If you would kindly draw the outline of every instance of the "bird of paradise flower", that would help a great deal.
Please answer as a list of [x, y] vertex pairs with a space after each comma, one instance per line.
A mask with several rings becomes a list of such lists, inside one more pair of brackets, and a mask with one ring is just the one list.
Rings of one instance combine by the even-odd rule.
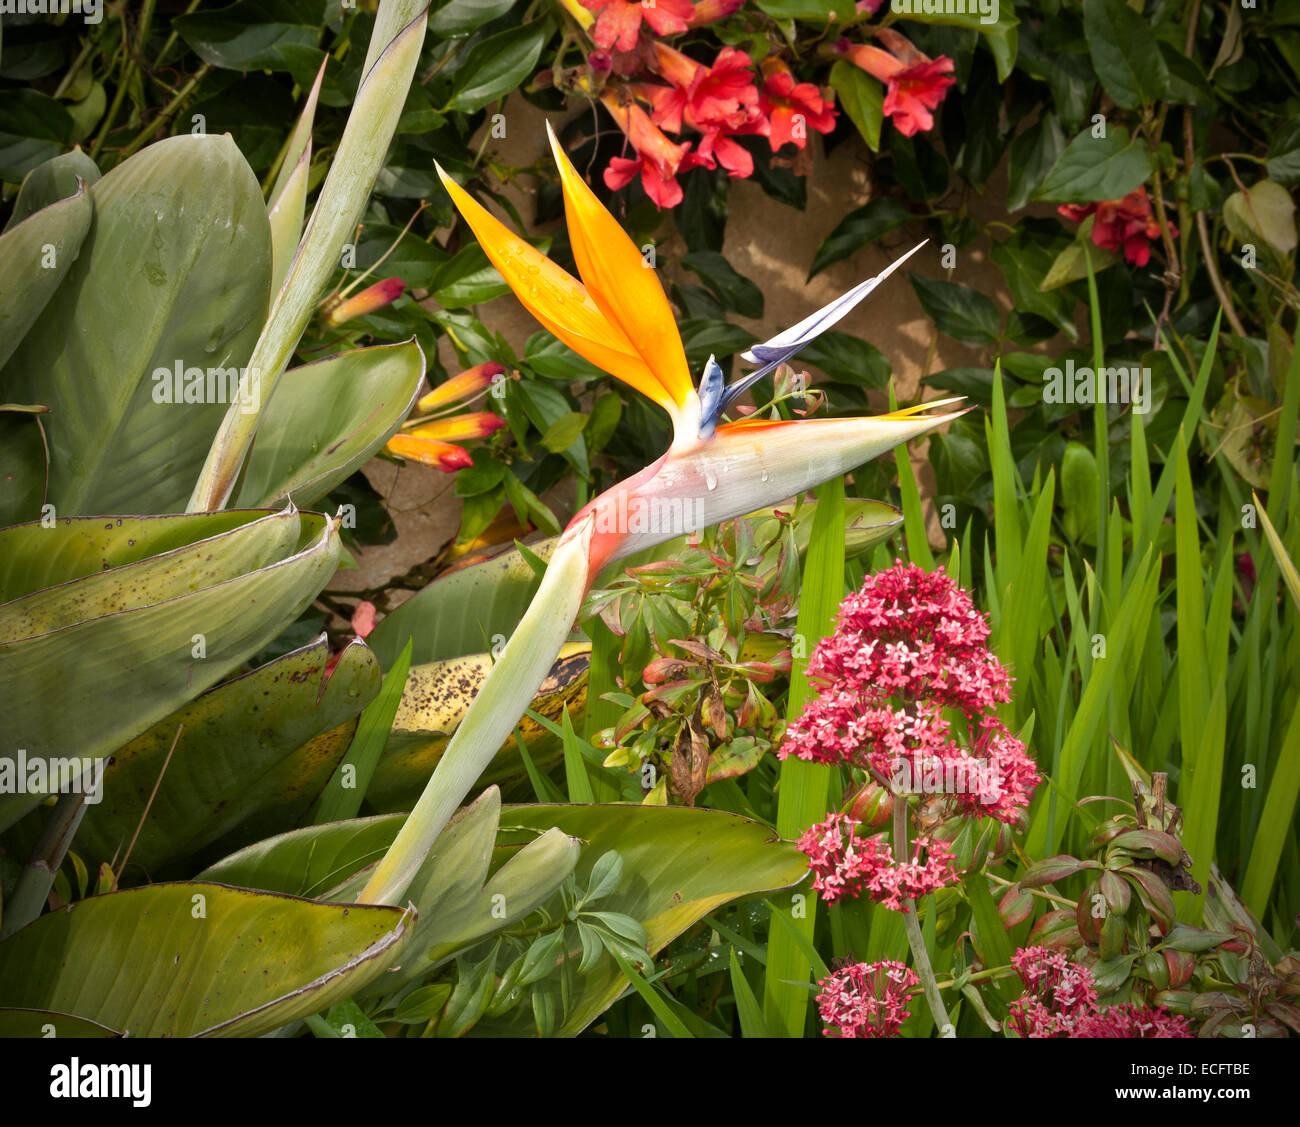
[[[527, 708], [571, 630], [585, 595], [601, 570], [614, 561], [692, 530], [686, 523], [706, 527], [800, 494], [956, 417], [962, 412], [928, 413], [959, 401], [951, 398], [869, 418], [723, 421], [724, 412], [759, 378], [779, 367], [856, 306], [915, 250], [811, 316], [743, 355], [758, 367], [728, 387], [721, 369], [711, 357], [696, 390], [666, 293], [638, 249], [577, 173], [548, 126], [551, 146], [559, 169], [572, 250], [582, 281], [574, 278], [496, 220], [439, 168], [446, 189], [488, 256], [526, 308], [547, 330], [585, 359], [654, 400], [672, 417], [673, 439], [669, 450], [653, 464], [598, 496], [575, 516], [557, 542], [538, 592], [475, 698], [408, 819], [361, 895], [363, 903], [398, 903], [434, 841]], [[656, 523], [645, 518], [647, 511], [671, 517]]]

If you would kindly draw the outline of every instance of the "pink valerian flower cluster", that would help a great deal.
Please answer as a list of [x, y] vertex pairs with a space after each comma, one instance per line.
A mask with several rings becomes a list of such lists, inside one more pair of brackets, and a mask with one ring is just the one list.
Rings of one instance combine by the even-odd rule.
[[1039, 946], [1019, 949], [1011, 958], [1025, 988], [1025, 993], [1009, 1005], [1009, 1024], [1022, 1038], [1190, 1038], [1192, 1034], [1185, 1019], [1161, 1008], [1151, 1009], [1130, 1004], [1102, 1008], [1098, 1006], [1095, 984], [1091, 971], [1085, 966], [1069, 961], [1064, 953]]
[[912, 859], [898, 863], [883, 835], [862, 838], [854, 835], [854, 828], [861, 824], [845, 814], [832, 814], [827, 820], [806, 830], [796, 847], [808, 856], [810, 869], [815, 876], [813, 887], [828, 904], [846, 896], [854, 899], [865, 893], [872, 900], [894, 910], [909, 911], [907, 903], [958, 881], [953, 852], [944, 841], [919, 836], [913, 844]]
[[842, 968], [820, 982], [816, 1000], [821, 1018], [827, 1027], [822, 1035], [843, 1038], [876, 1038], [893, 1036], [911, 1014], [906, 1007], [911, 996], [916, 992], [919, 982], [914, 972], [898, 961], [885, 960], [874, 963], [859, 963]]
[[[832, 103], [814, 84], [798, 83], [787, 65], [774, 56], [763, 60], [760, 79], [753, 58], [734, 47], [724, 47], [710, 66], [696, 60], [661, 41], [642, 36], [642, 20], [658, 35], [674, 34], [719, 19], [734, 12], [742, 0], [706, 0], [693, 7], [689, 0], [659, 0], [644, 8], [638, 0], [580, 0], [586, 8], [599, 13], [592, 35], [598, 49], [587, 59], [593, 75], [631, 80], [607, 86], [599, 97], [625, 135], [633, 154], [613, 158], [604, 175], [606, 186], [616, 191], [638, 177], [647, 195], [659, 208], [676, 206], [684, 197], [676, 176], [694, 167], [723, 168], [733, 177], [748, 178], [754, 171], [753, 154], [734, 139], [743, 136], [767, 137], [774, 154], [789, 142], [804, 149], [809, 129], [825, 133], [834, 128], [835, 114]], [[700, 135], [693, 151], [690, 141], [672, 141], [688, 129]]]
[[[1138, 267], [1145, 267], [1150, 259], [1151, 242], [1160, 238], [1160, 226], [1151, 206], [1145, 186], [1141, 186], [1121, 199], [1085, 204], [1063, 204], [1058, 207], [1058, 213], [1063, 217], [1074, 222], [1081, 222], [1090, 215], [1095, 215], [1090, 240], [1099, 247], [1118, 253], [1122, 251], [1127, 262]], [[1171, 238], [1178, 235], [1178, 229], [1171, 223], [1169, 227]]]
[[[818, 643], [807, 669], [817, 695], [788, 730], [778, 754], [817, 762], [861, 767], [908, 793], [922, 789], [916, 784], [940, 766], [942, 778], [961, 780], [966, 784], [941, 788], [957, 811], [1011, 823], [1030, 800], [1040, 778], [1022, 743], [993, 714], [997, 705], [1010, 699], [1010, 677], [987, 647], [988, 624], [959, 585], [941, 573], [900, 564], [866, 579], [860, 591], [843, 600], [836, 633]], [[970, 729], [967, 745], [958, 744], [944, 709], [965, 713]]]

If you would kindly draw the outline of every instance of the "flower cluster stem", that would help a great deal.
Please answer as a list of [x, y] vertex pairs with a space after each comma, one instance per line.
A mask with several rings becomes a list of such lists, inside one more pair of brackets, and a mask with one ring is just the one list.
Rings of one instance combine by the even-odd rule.
[[[929, 1009], [936, 1026], [942, 1034], [952, 1024], [942, 999], [921, 931], [914, 899], [905, 903], [903, 915], [904, 926], [913, 958], [914, 968], [922, 984]], [[901, 798], [896, 798], [893, 811], [893, 830], [895, 857], [900, 859], [908, 856], [907, 826], [908, 803]]]

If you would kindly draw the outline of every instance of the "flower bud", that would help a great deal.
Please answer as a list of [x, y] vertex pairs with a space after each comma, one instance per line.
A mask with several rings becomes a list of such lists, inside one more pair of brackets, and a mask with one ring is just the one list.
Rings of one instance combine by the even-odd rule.
[[1178, 951], [1166, 948], [1161, 952], [1168, 968], [1169, 986], [1177, 990], [1183, 987], [1192, 979], [1196, 964], [1194, 955], [1190, 952]]
[[858, 793], [849, 809], [850, 818], [873, 829], [886, 825], [892, 817], [894, 801], [894, 796], [888, 791], [873, 780], [869, 780]]
[[355, 318], [373, 313], [389, 304], [402, 294], [406, 287], [402, 280], [394, 277], [377, 282], [351, 297], [339, 302], [327, 313], [327, 322], [332, 325], [339, 325]]

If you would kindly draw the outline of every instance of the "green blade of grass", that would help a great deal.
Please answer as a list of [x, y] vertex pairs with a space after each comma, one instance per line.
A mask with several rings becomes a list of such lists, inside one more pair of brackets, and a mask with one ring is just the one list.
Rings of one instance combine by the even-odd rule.
[[[1061, 750], [1056, 774], [1060, 791], [1072, 801], [1077, 801], [1081, 779], [1091, 751], [1096, 749], [1114, 683], [1124, 664], [1124, 657], [1139, 617], [1142, 631], [1156, 601], [1159, 572], [1153, 565], [1153, 550], [1148, 546], [1137, 573], [1137, 580], [1127, 593], [1111, 619], [1105, 637], [1106, 657], [1093, 662], [1090, 674], [1086, 677], [1078, 708], [1069, 724]], [[1050, 856], [1058, 851], [1070, 810], [1059, 811], [1054, 789], [1041, 800], [1035, 799], [1036, 808], [1025, 846], [1025, 853], [1031, 857]]]
[[356, 818], [377, 764], [382, 755], [398, 710], [408, 676], [412, 651], [412, 640], [408, 639], [403, 651], [383, 679], [378, 695], [362, 712], [354, 737], [347, 752], [339, 763], [312, 810], [311, 824], [316, 825]]
[[[829, 632], [842, 595], [844, 568], [844, 479], [834, 478], [817, 489], [818, 504], [805, 560], [796, 633], [803, 640], [805, 656], [797, 660], [791, 674], [787, 719], [797, 719], [812, 692], [805, 673], [807, 657], [816, 641]], [[790, 984], [807, 982], [811, 964], [806, 952], [787, 930], [774, 930], [770, 938], [763, 1002], [766, 1025], [775, 1036], [797, 1037], [803, 1034], [809, 999], [807, 992]], [[777, 817], [778, 834], [787, 841], [795, 838], [809, 826], [821, 820], [829, 808], [832, 768], [791, 757], [781, 763]], [[815, 926], [817, 898], [806, 892], [806, 917], [791, 925], [800, 938], [810, 938]], [[790, 900], [783, 897], [784, 909], [773, 909], [776, 916], [789, 909]]]
[[[909, 561], [928, 571], [934, 571], [935, 563], [926, 532], [924, 514], [907, 444], [903, 443], [894, 448], [893, 452], [898, 476], [901, 504], [904, 517], [904, 527]], [[897, 401], [892, 380], [890, 386], [890, 412], [897, 410]]]
[[592, 804], [595, 800], [592, 785], [566, 705], [562, 718], [562, 737], [568, 799], [570, 803]]
[[1300, 791], [1300, 702], [1297, 702], [1276, 760], [1270, 775], [1262, 811], [1251, 849], [1241, 893], [1242, 900], [1258, 919], [1264, 918], [1283, 852], [1293, 833], [1297, 802]]
[[1016, 472], [1011, 447], [1001, 371], [999, 362], [994, 369], [992, 416], [986, 420], [986, 435], [994, 488], [994, 533], [998, 584], [998, 603], [1002, 602], [1006, 589], [1019, 571], [1021, 531], [1016, 485]]
[[681, 1019], [652, 985], [646, 981], [638, 971], [613, 948], [607, 948], [624, 975], [672, 1037], [690, 1039], [693, 1035]]
[[729, 950], [730, 976], [742, 1033], [747, 1038], [765, 1038], [769, 1036], [761, 1007], [742, 969], [734, 947]]
[[[1111, 559], [1107, 551], [1109, 536], [1105, 516], [1111, 495], [1110, 486], [1108, 416], [1108, 406], [1103, 395], [1097, 394], [1094, 405], [1094, 453], [1097, 470], [1097, 486], [1098, 490], [1096, 564], [1099, 580], [1105, 589], [1110, 590], [1111, 577], [1109, 571]], [[1101, 323], [1101, 309], [1089, 245], [1085, 240], [1083, 244], [1087, 276], [1093, 369], [1099, 380], [1104, 361], [1104, 342]]]
[[566, 796], [550, 779], [537, 768], [527, 747], [522, 730], [516, 725], [514, 735], [517, 747], [536, 799], [540, 803], [566, 803]]
[[[599, 616], [594, 616], [581, 625], [592, 646], [589, 661], [586, 703], [584, 711], [582, 735], [590, 744], [596, 733], [617, 724], [621, 711], [616, 704], [603, 699], [604, 694], [617, 690], [619, 639]], [[620, 799], [620, 790], [599, 774], [593, 776], [589, 773], [593, 792], [597, 802], [614, 802]]]

